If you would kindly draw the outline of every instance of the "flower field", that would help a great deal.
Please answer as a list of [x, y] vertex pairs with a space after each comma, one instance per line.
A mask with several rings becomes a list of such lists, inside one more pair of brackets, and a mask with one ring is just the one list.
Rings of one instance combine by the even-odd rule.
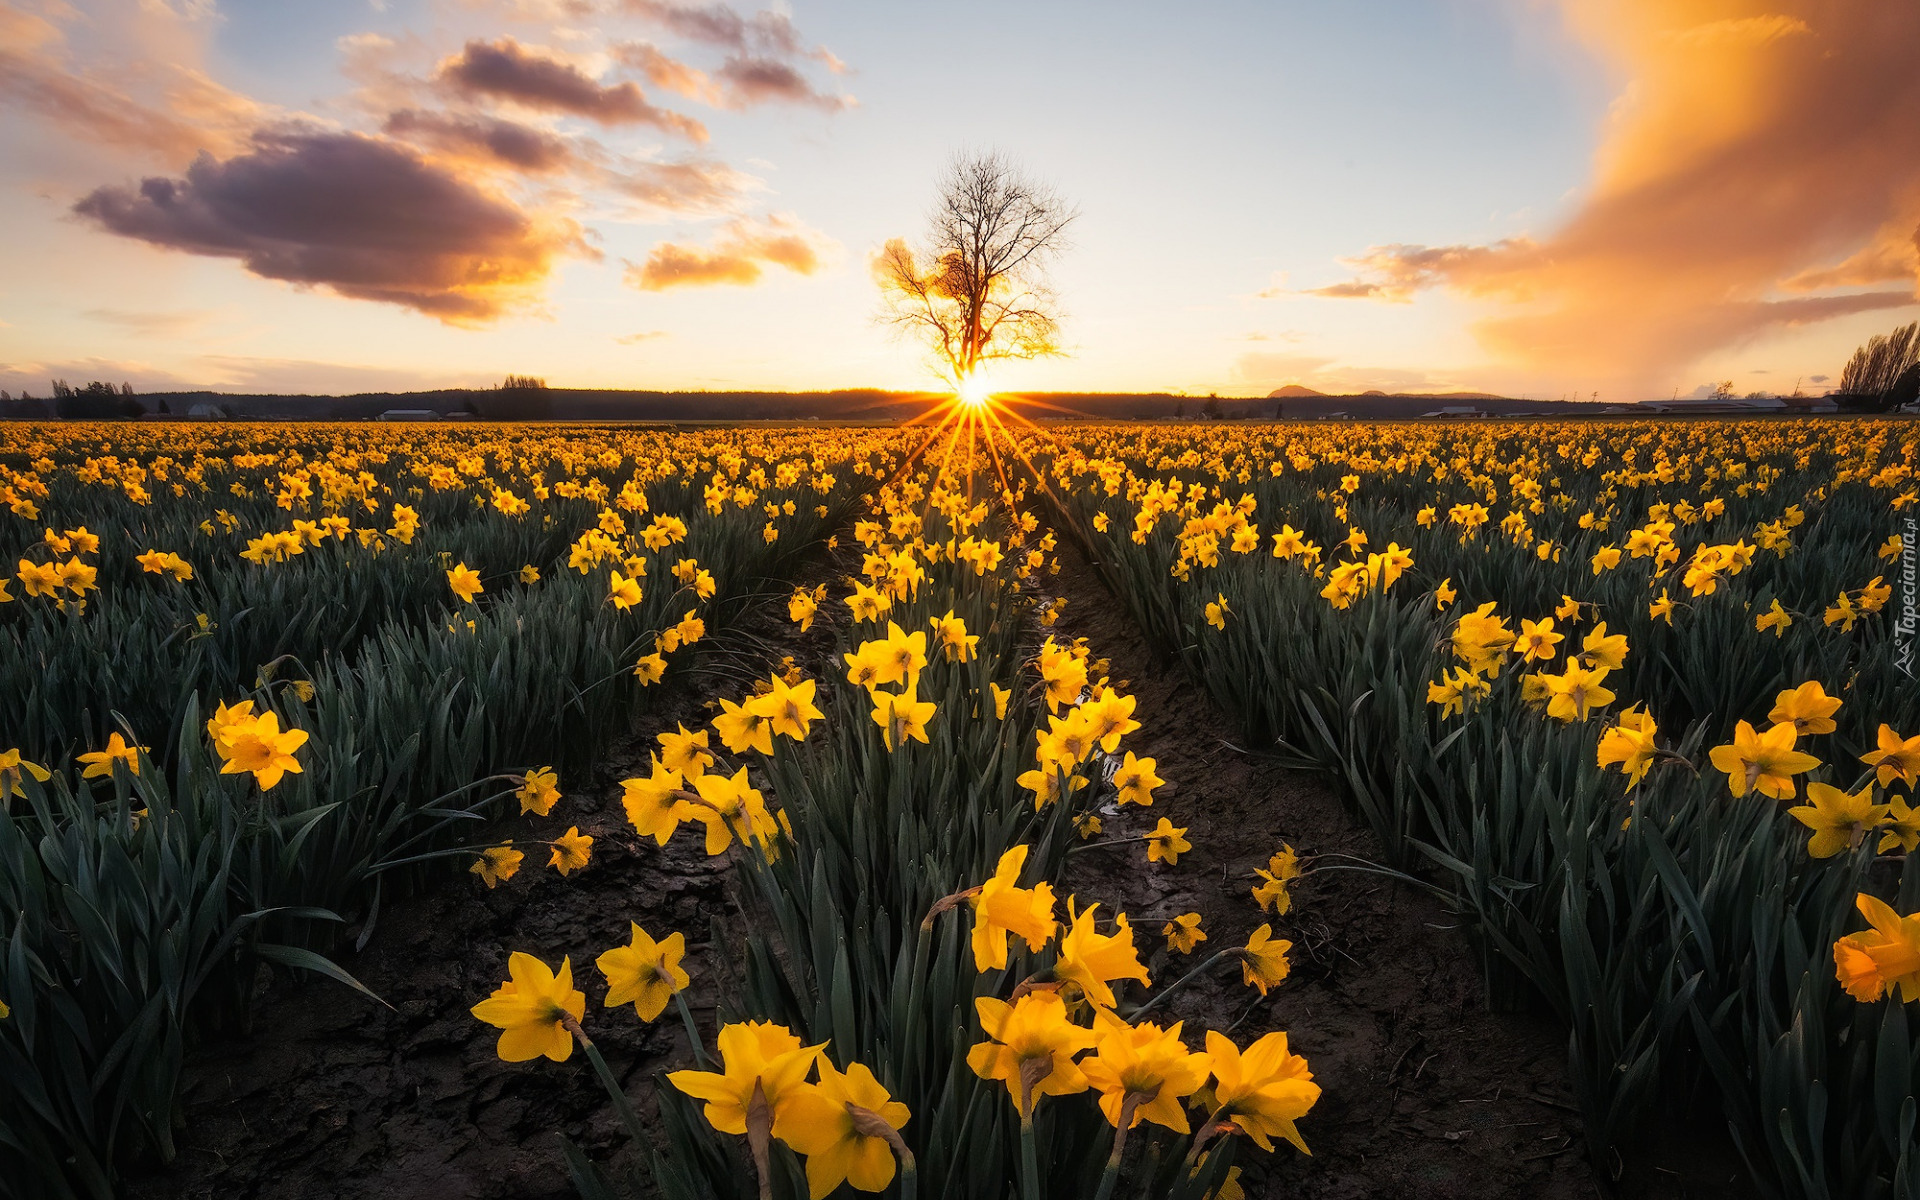
[[[1314, 1195], [1316, 1122], [1364, 1084], [1313, 1068], [1313, 1013], [1284, 1006], [1336, 891], [1384, 883], [1445, 907], [1475, 958], [1484, 1005], [1551, 1020], [1593, 1183], [1628, 1181], [1660, 1124], [1708, 1111], [1753, 1193], [1791, 1197], [1919, 1196], [1920, 1051], [1905, 1002], [1920, 995], [1919, 839], [1920, 689], [1898, 663], [1920, 440], [1909, 423], [1108, 424], [1017, 429], [957, 410], [936, 428], [670, 430], [541, 426], [16, 426], [0, 460], [0, 795], [0, 1175], [44, 1196], [109, 1197], [197, 1136], [182, 1086], [196, 1054], [254, 1033], [265, 978], [372, 1012], [388, 999], [352, 970], [392, 913], [436, 896], [483, 908], [517, 892], [608, 908], [621, 933], [590, 944], [508, 933], [474, 966], [491, 984], [455, 1000], [505, 1078], [595, 1078], [602, 1131], [555, 1117], [564, 1187], [586, 1197]], [[1228, 811], [1238, 845], [1209, 844], [1138, 696], [1161, 682], [1117, 677], [1122, 647], [1075, 636], [1074, 563], [1096, 572], [1147, 648], [1129, 662], [1188, 680], [1226, 718], [1225, 741], [1259, 773], [1327, 779], [1367, 841], [1362, 854], [1312, 844], [1250, 797]], [[700, 854], [725, 880], [697, 910], [727, 934], [660, 920], [670, 861]], [[1234, 860], [1258, 852], [1204, 898], [1144, 883]], [[633, 886], [587, 891], [617, 844]], [[629, 1030], [645, 1027], [666, 1070], [636, 1071]]]

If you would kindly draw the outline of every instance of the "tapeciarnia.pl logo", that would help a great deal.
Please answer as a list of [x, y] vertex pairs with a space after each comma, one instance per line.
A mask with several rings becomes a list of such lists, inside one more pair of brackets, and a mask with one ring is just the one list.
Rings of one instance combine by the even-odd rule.
[[1920, 641], [1920, 581], [1916, 577], [1916, 567], [1920, 560], [1920, 515], [1910, 514], [1905, 521], [1900, 559], [1900, 603], [1893, 622], [1893, 638], [1896, 668], [1910, 679], [1917, 679], [1916, 672], [1916, 646]]

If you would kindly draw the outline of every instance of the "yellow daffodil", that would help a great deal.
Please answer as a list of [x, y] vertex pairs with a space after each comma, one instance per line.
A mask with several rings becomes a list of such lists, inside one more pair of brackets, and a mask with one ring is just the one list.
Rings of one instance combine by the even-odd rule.
[[1884, 855], [1897, 851], [1903, 854], [1910, 854], [1920, 846], [1920, 813], [1911, 807], [1903, 796], [1889, 797], [1888, 810], [1879, 828], [1882, 835], [1875, 852]]
[[1832, 733], [1837, 727], [1831, 716], [1841, 707], [1841, 700], [1827, 695], [1819, 681], [1809, 681], [1794, 688], [1780, 692], [1767, 720], [1779, 724], [1789, 724], [1801, 735]]
[[1165, 862], [1168, 866], [1176, 865], [1179, 855], [1191, 849], [1191, 843], [1184, 838], [1187, 828], [1175, 828], [1168, 818], [1162, 817], [1155, 829], [1146, 835], [1148, 861], [1153, 862]]
[[1591, 666], [1610, 671], [1622, 669], [1628, 650], [1628, 637], [1624, 634], [1608, 635], [1605, 621], [1596, 624], [1582, 641], [1582, 649]]
[[470, 872], [480, 877], [490, 890], [500, 883], [510, 880], [520, 867], [524, 857], [523, 853], [512, 848], [509, 841], [506, 845], [486, 848], [480, 851], [480, 856], [469, 868]]
[[1903, 739], [1888, 724], [1882, 723], [1877, 730], [1877, 748], [1860, 756], [1860, 762], [1875, 768], [1877, 782], [1884, 788], [1897, 777], [1911, 787], [1920, 781], [1920, 735]]
[[1165, 1029], [1148, 1021], [1135, 1026], [1104, 1013], [1095, 1019], [1098, 1039], [1093, 1052], [1077, 1063], [1091, 1088], [1099, 1093], [1099, 1106], [1110, 1125], [1121, 1126], [1125, 1114], [1129, 1130], [1145, 1120], [1184, 1135], [1191, 1131], [1183, 1100], [1199, 1090], [1211, 1075], [1208, 1055], [1190, 1051], [1181, 1039], [1182, 1022]]
[[1166, 783], [1156, 773], [1157, 763], [1154, 758], [1137, 758], [1133, 751], [1128, 751], [1112, 776], [1118, 803], [1148, 806], [1153, 803], [1152, 790]]
[[446, 572], [449, 588], [464, 602], [471, 603], [477, 595], [484, 591], [479, 575], [462, 562]]
[[882, 730], [884, 744], [889, 751], [898, 750], [909, 738], [930, 745], [925, 727], [936, 711], [935, 701], [919, 701], [914, 687], [910, 686], [903, 692], [898, 694], [882, 691], [872, 693], [874, 704], [872, 719]]
[[611, 1009], [631, 1002], [641, 1021], [653, 1021], [663, 1012], [673, 995], [688, 986], [691, 977], [680, 965], [686, 951], [683, 933], [675, 932], [657, 942], [636, 923], [630, 922], [630, 945], [607, 950], [596, 959], [596, 964], [609, 983], [605, 1005]]
[[1243, 969], [1244, 982], [1249, 986], [1256, 987], [1264, 997], [1270, 987], [1284, 980], [1291, 970], [1287, 955], [1293, 946], [1290, 941], [1272, 938], [1272, 926], [1263, 924], [1237, 953]]
[[549, 864], [564, 877], [572, 871], [584, 868], [590, 861], [593, 838], [579, 833], [577, 827], [570, 827], [566, 833], [556, 838], [552, 846]]
[[1018, 844], [1004, 853], [998, 861], [994, 875], [969, 897], [975, 920], [971, 939], [976, 971], [1000, 970], [1007, 965], [1009, 935], [1022, 938], [1035, 953], [1050, 941], [1057, 927], [1053, 915], [1055, 899], [1051, 884], [1043, 881], [1030, 889], [1019, 888], [1018, 880], [1028, 855], [1028, 846]]
[[308, 732], [296, 729], [280, 731], [277, 713], [269, 711], [249, 721], [224, 727], [214, 744], [223, 760], [221, 774], [253, 773], [257, 785], [264, 791], [275, 787], [286, 773], [302, 773], [303, 768], [293, 754], [309, 740]]
[[719, 1133], [747, 1135], [750, 1115], [758, 1108], [769, 1132], [779, 1120], [785, 1105], [805, 1088], [805, 1080], [825, 1044], [807, 1047], [787, 1027], [763, 1020], [728, 1024], [719, 1031], [717, 1042], [722, 1064], [720, 1073], [685, 1070], [668, 1073], [668, 1081], [681, 1092], [705, 1102], [703, 1112], [710, 1125]]
[[1038, 990], [1024, 994], [1011, 1004], [992, 997], [978, 997], [975, 1002], [981, 1024], [990, 1040], [975, 1044], [968, 1053], [968, 1065], [980, 1078], [1003, 1083], [1023, 1120], [1030, 1118], [1037, 1098], [1072, 1094], [1088, 1089], [1087, 1079], [1073, 1059], [1076, 1054], [1095, 1045], [1094, 1031], [1070, 1023], [1063, 1000], [1054, 991]]
[[30, 777], [41, 783], [47, 783], [52, 777], [48, 769], [25, 759], [18, 747], [0, 753], [0, 799], [22, 797], [26, 795], [22, 782], [23, 777]]
[[470, 1009], [476, 1018], [503, 1031], [497, 1042], [497, 1054], [505, 1062], [524, 1062], [543, 1055], [556, 1062], [565, 1062], [573, 1050], [573, 1036], [565, 1026], [569, 1018], [576, 1024], [585, 1013], [585, 995], [573, 988], [570, 963], [566, 958], [557, 974], [531, 954], [516, 951], [509, 958], [509, 979], [488, 998]]
[[1124, 913], [1116, 915], [1113, 934], [1100, 934], [1096, 927], [1097, 903], [1077, 913], [1070, 897], [1068, 927], [1061, 936], [1054, 974], [1061, 980], [1077, 984], [1090, 1002], [1099, 1007], [1111, 1008], [1116, 1000], [1110, 983], [1118, 980], [1133, 979], [1145, 984], [1149, 982], [1148, 974], [1138, 959], [1128, 919]]
[[1201, 928], [1202, 916], [1196, 912], [1188, 912], [1177, 916], [1163, 925], [1162, 932], [1167, 941], [1169, 950], [1175, 953], [1190, 954], [1200, 942], [1207, 940], [1207, 935]]
[[908, 1123], [911, 1113], [906, 1105], [893, 1099], [864, 1064], [852, 1063], [843, 1074], [822, 1056], [818, 1061], [819, 1082], [797, 1088], [774, 1119], [771, 1135], [805, 1157], [805, 1171], [811, 1200], [823, 1200], [844, 1183], [862, 1192], [884, 1192], [896, 1175], [895, 1147], [905, 1148], [897, 1132]]
[[1755, 618], [1755, 630], [1763, 633], [1771, 630], [1777, 639], [1783, 637], [1785, 632], [1793, 623], [1792, 617], [1780, 604], [1779, 600], [1774, 598], [1769, 609]]
[[751, 750], [767, 755], [772, 755], [773, 722], [749, 701], [745, 705], [721, 698], [721, 713], [713, 718], [710, 724], [730, 753], [741, 754]]
[[1809, 782], [1807, 789], [1807, 804], [1790, 808], [1788, 813], [1813, 832], [1808, 845], [1809, 854], [1816, 859], [1830, 858], [1861, 843], [1871, 829], [1877, 827], [1889, 814], [1890, 806], [1872, 804], [1872, 785], [1851, 794], [1833, 786], [1818, 782]]
[[142, 746], [129, 746], [118, 731], [110, 734], [105, 750], [80, 754], [77, 760], [84, 765], [83, 778], [111, 777], [116, 763], [124, 765], [130, 774], [138, 776], [139, 772], [139, 755], [150, 748]]
[[1272, 1137], [1283, 1137], [1303, 1153], [1310, 1153], [1295, 1123], [1317, 1103], [1321, 1089], [1315, 1084], [1305, 1059], [1290, 1052], [1286, 1033], [1278, 1031], [1266, 1034], [1242, 1051], [1226, 1035], [1209, 1030], [1206, 1039], [1209, 1066], [1214, 1078], [1212, 1119], [1230, 1122], [1253, 1139], [1262, 1150], [1272, 1151]]
[[1776, 725], [1758, 734], [1747, 721], [1737, 723], [1734, 743], [1714, 748], [1709, 754], [1713, 768], [1727, 774], [1730, 788], [1736, 797], [1744, 796], [1750, 788], [1775, 799], [1789, 798], [1794, 794], [1795, 786], [1792, 776], [1806, 772], [1821, 764], [1813, 755], [1793, 750], [1798, 733], [1791, 724]]
[[659, 846], [665, 846], [682, 821], [694, 818], [693, 807], [686, 798], [684, 778], [680, 772], [667, 768], [657, 755], [651, 758], [651, 775], [646, 778], [628, 778], [621, 781], [623, 807], [630, 822], [640, 836], [654, 838]]
[[1856, 906], [1869, 923], [1870, 929], [1839, 938], [1834, 946], [1837, 979], [1850, 996], [1863, 1003], [1876, 1002], [1896, 987], [1903, 1004], [1920, 998], [1920, 914], [1902, 916], [1882, 901], [1866, 893], [1857, 894]]
[[1655, 738], [1657, 730], [1653, 717], [1642, 711], [1630, 709], [1621, 714], [1616, 725], [1601, 735], [1597, 752], [1597, 765], [1603, 768], [1617, 765], [1627, 778], [1629, 791], [1644, 777], [1656, 754]]
[[777, 676], [771, 678], [769, 691], [747, 702], [746, 707], [754, 714], [764, 718], [771, 733], [800, 741], [806, 740], [811, 722], [822, 719], [823, 713], [814, 703], [816, 688], [815, 680], [806, 680], [792, 687]]
[[513, 793], [520, 804], [521, 815], [530, 814], [544, 817], [550, 814], [553, 805], [562, 797], [557, 785], [557, 773], [549, 766], [524, 773], [520, 787]]

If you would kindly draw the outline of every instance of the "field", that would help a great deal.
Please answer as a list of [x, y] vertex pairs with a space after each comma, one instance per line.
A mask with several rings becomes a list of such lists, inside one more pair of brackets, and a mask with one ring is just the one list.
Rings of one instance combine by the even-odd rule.
[[1920, 838], [1920, 694], [1912, 668], [1918, 429], [1904, 421], [1006, 424], [986, 408], [885, 428], [12, 424], [0, 457], [0, 940], [0, 1192], [25, 1196], [896, 1197], [1633, 1196], [1920, 1197], [1920, 873], [1904, 869]]

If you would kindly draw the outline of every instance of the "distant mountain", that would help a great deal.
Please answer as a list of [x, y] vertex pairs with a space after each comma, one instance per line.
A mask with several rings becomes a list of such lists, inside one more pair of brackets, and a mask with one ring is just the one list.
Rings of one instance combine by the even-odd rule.
[[1279, 399], [1323, 397], [1326, 393], [1297, 384], [1289, 384], [1274, 390], [1267, 394], [1269, 399]]

